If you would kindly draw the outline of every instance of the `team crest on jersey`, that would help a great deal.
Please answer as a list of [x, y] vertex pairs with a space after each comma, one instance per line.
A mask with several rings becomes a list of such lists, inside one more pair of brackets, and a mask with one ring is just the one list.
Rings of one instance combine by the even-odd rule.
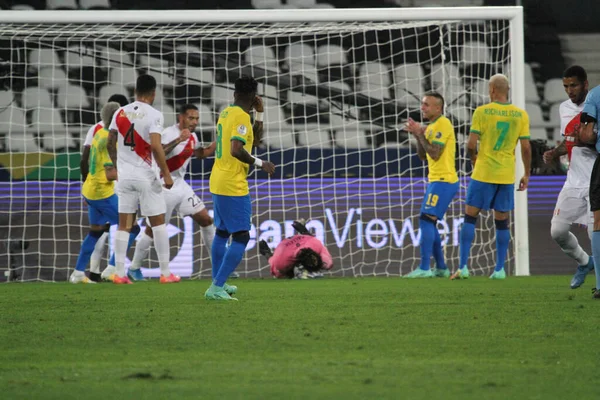
[[245, 125], [239, 125], [237, 128], [237, 132], [241, 135], [246, 135], [247, 133], [247, 129]]
[[437, 138], [435, 139], [440, 139], [442, 137], [442, 133], [441, 132], [437, 132], [435, 137]]

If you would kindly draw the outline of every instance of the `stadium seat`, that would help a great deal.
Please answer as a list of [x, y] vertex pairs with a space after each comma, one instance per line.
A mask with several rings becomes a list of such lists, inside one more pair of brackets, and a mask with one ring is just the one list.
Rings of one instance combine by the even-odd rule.
[[204, 69], [197, 67], [193, 67], [189, 66], [185, 68], [185, 84], [191, 84], [201, 86], [211, 86], [214, 82], [214, 74], [212, 70]]
[[286, 65], [288, 70], [293, 71], [304, 70], [308, 66], [315, 66], [315, 56], [314, 51], [312, 47], [304, 43], [293, 43], [286, 47], [284, 54], [285, 65]]
[[39, 71], [38, 76], [38, 86], [44, 89], [56, 89], [66, 85], [68, 81], [66, 73], [59, 67], [57, 66], [53, 68], [44, 68]]
[[89, 108], [90, 104], [89, 100], [83, 88], [79, 86], [71, 85], [67, 85], [59, 88], [57, 95], [57, 107], [62, 108], [74, 109]]
[[278, 129], [265, 129], [262, 139], [262, 144], [274, 148], [282, 149], [289, 148], [293, 148], [297, 146], [296, 141], [296, 135], [288, 124], [282, 124]]
[[268, 104], [274, 102], [279, 103], [279, 97], [278, 92], [276, 87], [271, 85], [265, 85], [261, 83], [259, 83], [258, 88], [258, 94], [262, 97], [265, 104]]
[[[550, 122], [554, 123], [558, 126], [560, 126], [560, 116], [559, 111], [561, 103], [562, 102], [557, 102], [552, 105], [549, 111]], [[564, 89], [563, 92], [564, 94]]]
[[122, 85], [128, 87], [134, 88], [138, 75], [137, 71], [132, 67], [124, 67], [120, 68], [111, 68], [109, 74], [109, 80], [110, 84], [117, 85]]
[[198, 126], [202, 129], [214, 129], [217, 121], [216, 116], [207, 104], [196, 104], [199, 110], [199, 122]]
[[394, 91], [395, 101], [400, 105], [412, 108], [412, 107], [416, 108], [420, 106], [422, 97], [422, 91], [413, 92], [409, 92], [403, 87], [396, 85]]
[[0, 133], [4, 133], [23, 132], [26, 130], [26, 116], [24, 112], [20, 109], [13, 105], [1, 110], [0, 113]]
[[317, 4], [316, 0], [287, 0], [287, 5], [290, 6], [297, 8], [315, 8], [316, 4]]
[[431, 81], [431, 87], [435, 90], [441, 91], [445, 85], [453, 84], [462, 82], [459, 68], [456, 65], [448, 63], [443, 65], [441, 64], [436, 64], [432, 66], [430, 75]]
[[28, 69], [31, 71], [37, 71], [46, 68], [54, 69], [56, 66], [61, 64], [60, 58], [54, 49], [43, 48], [31, 50], [28, 57]]
[[137, 57], [138, 57], [137, 62], [137, 66], [145, 70], [150, 69], [154, 69], [165, 70], [169, 68], [169, 61], [165, 60], [161, 58], [157, 55], [153, 56], [142, 54], [138, 54]]
[[367, 62], [360, 65], [358, 72], [358, 77], [361, 87], [373, 85], [383, 87], [388, 87], [392, 84], [389, 67], [385, 64], [377, 62]]
[[529, 116], [530, 122], [532, 129], [539, 128], [539, 125], [545, 123], [543, 116], [542, 110], [539, 104], [531, 103], [527, 103], [525, 108]]
[[168, 70], [165, 70], [161, 72], [151, 72], [151, 75], [155, 78], [157, 82], [157, 86], [161, 88], [171, 88], [175, 86], [177, 82], [175, 75]]
[[338, 90], [347, 95], [345, 96], [353, 95], [353, 91], [348, 83], [340, 81], [332, 81], [318, 87], [321, 88], [327, 88], [328, 99], [335, 101], [342, 102], [344, 97], [340, 94], [338, 94]]
[[49, 10], [58, 10], [65, 9], [74, 10], [78, 9], [78, 4], [77, 6], [76, 0], [47, 0], [46, 4], [46, 8]]
[[30, 110], [36, 108], [52, 108], [54, 107], [52, 99], [50, 93], [45, 89], [38, 87], [27, 87], [22, 93], [22, 107], [27, 110]]
[[311, 148], [322, 149], [328, 149], [333, 147], [333, 143], [331, 139], [329, 130], [325, 129], [319, 124], [310, 123], [305, 125], [299, 124], [295, 124], [294, 128], [298, 134], [299, 145]]
[[397, 66], [394, 70], [395, 93], [396, 101], [402, 104], [415, 105], [414, 99], [419, 106], [423, 90], [422, 84], [424, 75], [420, 65], [418, 64], [406, 64]]
[[461, 82], [454, 82], [446, 87], [445, 90], [441, 90], [447, 105], [456, 104], [463, 105], [469, 103], [469, 94], [466, 89]]
[[346, 149], [362, 149], [370, 147], [367, 141], [366, 127], [361, 125], [358, 121], [346, 121], [343, 127], [335, 130], [334, 141], [337, 146]]
[[117, 67], [122, 68], [129, 67], [133, 67], [133, 63], [129, 53], [123, 50], [115, 49], [111, 47], [106, 47], [101, 49], [99, 54], [104, 64], [110, 67]]
[[317, 48], [317, 52], [316, 56], [317, 66], [321, 67], [325, 67], [335, 65], [345, 65], [348, 61], [346, 53], [341, 46], [333, 45], [322, 45]]
[[562, 79], [558, 78], [553, 78], [546, 81], [544, 89], [544, 99], [549, 103], [559, 103], [564, 101], [567, 97], [564, 88]]
[[548, 140], [548, 134], [545, 128], [531, 128], [530, 132], [530, 136], [531, 140]]
[[0, 90], [0, 110], [4, 109], [4, 108], [8, 107], [15, 102], [15, 96], [12, 90], [8, 90], [6, 91], [2, 90], [1, 92]]
[[467, 106], [455, 105], [451, 105], [446, 108], [445, 115], [449, 117], [451, 116], [455, 119], [461, 122], [470, 124], [472, 116], [472, 109]]
[[526, 63], [525, 66], [524, 85], [525, 83], [525, 98], [526, 102], [538, 103], [540, 100], [532, 70], [530, 65]]
[[160, 104], [160, 109], [158, 104], [155, 104], [156, 108], [163, 113], [164, 120], [163, 124], [164, 128], [166, 128], [178, 123], [177, 116], [177, 112], [170, 105], [166, 104]]
[[82, 67], [92, 67], [96, 65], [95, 59], [93, 55], [93, 50], [89, 48], [81, 46], [69, 46], [65, 52], [65, 69], [69, 70], [74, 69], [78, 69]]
[[220, 85], [213, 86], [212, 90], [213, 108], [216, 110], [221, 110], [227, 105], [232, 103], [233, 101], [234, 86], [230, 84], [226, 84], [223, 87], [221, 83]]
[[555, 144], [559, 142], [563, 139], [560, 130], [560, 128], [555, 128], [551, 131], [552, 133], [552, 139], [551, 137], [552, 143], [554, 143]]
[[359, 93], [366, 96], [374, 99], [383, 100], [391, 98], [389, 87], [384, 87], [376, 85], [370, 86], [361, 86]]
[[44, 150], [51, 152], [55, 152], [66, 149], [75, 147], [76, 146], [74, 138], [68, 133], [55, 131], [53, 132], [46, 132], [42, 134], [41, 139], [42, 146]]
[[111, 9], [111, 5], [109, 0], [79, 0], [79, 4], [81, 9], [86, 10], [92, 10]]
[[288, 101], [292, 107], [296, 105], [311, 105], [318, 106], [319, 100], [316, 96], [305, 94], [299, 91], [288, 90]]
[[253, 45], [245, 50], [244, 54], [245, 64], [269, 70], [270, 71], [278, 71], [278, 61], [272, 48], [268, 46], [258, 45]]
[[463, 44], [461, 51], [461, 60], [465, 65], [476, 64], [488, 63], [492, 63], [491, 53], [489, 47], [485, 42], [477, 41], [468, 41]]
[[283, 8], [283, 6], [281, 2], [281, 0], [252, 0], [252, 4], [253, 8], [258, 9], [274, 9]]
[[52, 132], [59, 134], [64, 134], [66, 130], [64, 122], [62, 120], [60, 113], [57, 109], [35, 109], [32, 114], [32, 118], [31, 131], [35, 133]]
[[104, 105], [113, 94], [121, 94], [129, 98], [129, 92], [127, 88], [121, 85], [114, 84], [110, 84], [102, 87], [99, 91], [97, 99], [100, 107]]
[[12, 5], [11, 10], [16, 11], [32, 11], [36, 9], [31, 5], [27, 4], [14, 4], [16, 5]]
[[470, 103], [473, 107], [477, 107], [488, 102], [489, 102], [489, 81], [480, 79], [477, 79], [471, 83], [470, 94], [471, 92], [470, 99]]

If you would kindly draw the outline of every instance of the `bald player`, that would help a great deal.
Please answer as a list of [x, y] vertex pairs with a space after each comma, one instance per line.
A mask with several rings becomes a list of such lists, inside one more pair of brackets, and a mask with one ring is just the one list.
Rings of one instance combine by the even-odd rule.
[[496, 74], [489, 81], [489, 95], [491, 102], [477, 108], [474, 113], [467, 146], [467, 150], [473, 166], [473, 170], [467, 193], [465, 215], [460, 237], [460, 263], [459, 268], [450, 279], [465, 279], [469, 277], [468, 262], [471, 247], [475, 234], [476, 221], [481, 210], [493, 210], [496, 230], [496, 266], [489, 279], [505, 279], [506, 275], [504, 267], [510, 239], [509, 220], [510, 211], [514, 209], [515, 155], [516, 144], [521, 143], [521, 153], [526, 173], [521, 179], [517, 190], [522, 191], [527, 188], [531, 169], [531, 153], [528, 112], [509, 103], [509, 82], [505, 75]]

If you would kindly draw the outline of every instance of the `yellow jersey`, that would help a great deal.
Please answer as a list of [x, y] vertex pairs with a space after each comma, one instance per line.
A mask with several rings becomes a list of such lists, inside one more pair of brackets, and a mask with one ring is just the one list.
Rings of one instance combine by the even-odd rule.
[[478, 107], [474, 112], [470, 132], [479, 135], [479, 149], [476, 163], [472, 175], [473, 179], [483, 182], [497, 184], [511, 184], [515, 182], [515, 171], [516, 167], [515, 150], [519, 139], [529, 139], [530, 135], [528, 115], [526, 111], [509, 103], [494, 102]]
[[243, 146], [248, 153], [251, 153], [254, 139], [253, 132], [249, 114], [238, 106], [232, 105], [222, 111], [218, 120], [217, 127], [217, 133], [215, 155], [215, 160], [210, 177], [210, 192], [213, 194], [229, 196], [244, 196], [249, 194], [247, 178], [249, 169], [249, 165], [240, 161], [231, 155], [231, 140], [238, 140], [245, 144]]
[[443, 146], [443, 150], [438, 160], [434, 160], [427, 153], [427, 160], [429, 169], [428, 182], [442, 181], [443, 182], [454, 183], [458, 181], [455, 163], [456, 147], [456, 139], [454, 129], [450, 120], [446, 117], [442, 115], [430, 123], [427, 127], [425, 137], [430, 144], [437, 144]]
[[86, 199], [93, 200], [99, 200], [107, 198], [114, 194], [114, 182], [107, 179], [104, 167], [113, 165], [107, 149], [107, 144], [109, 133], [106, 128], [102, 128], [95, 133], [90, 147], [89, 172], [82, 188], [82, 194]]

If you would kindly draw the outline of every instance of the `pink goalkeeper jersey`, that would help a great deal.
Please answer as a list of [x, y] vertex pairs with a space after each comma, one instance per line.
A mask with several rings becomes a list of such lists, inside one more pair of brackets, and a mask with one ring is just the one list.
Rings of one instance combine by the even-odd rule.
[[319, 254], [323, 262], [323, 268], [328, 270], [332, 268], [333, 264], [331, 255], [325, 246], [315, 237], [307, 235], [297, 235], [282, 240], [275, 250], [273, 255], [269, 260], [272, 275], [278, 278], [283, 278], [287, 277], [287, 273], [297, 264], [296, 256], [303, 248], [309, 248]]

